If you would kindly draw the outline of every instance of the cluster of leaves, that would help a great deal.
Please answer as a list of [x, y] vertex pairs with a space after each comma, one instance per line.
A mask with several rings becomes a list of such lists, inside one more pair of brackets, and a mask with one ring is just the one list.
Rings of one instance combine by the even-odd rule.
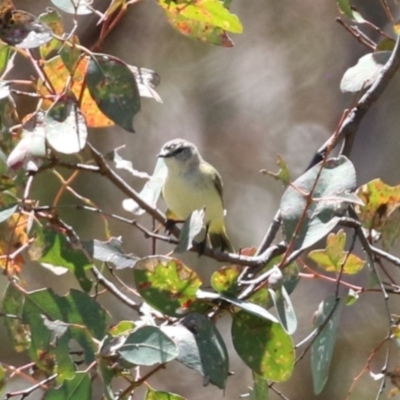
[[[0, 67], [1, 79], [0, 102], [1, 133], [0, 166], [0, 266], [9, 282], [2, 301], [2, 314], [15, 350], [27, 353], [34, 365], [32, 376], [40, 383], [22, 392], [8, 392], [7, 397], [27, 395], [39, 388], [46, 388], [45, 399], [91, 398], [95, 380], [101, 379], [104, 396], [109, 399], [126, 399], [151, 376], [174, 360], [201, 374], [204, 382], [225, 389], [229, 374], [229, 358], [225, 343], [215, 324], [220, 314], [227, 311], [232, 317], [231, 335], [236, 352], [253, 373], [254, 387], [251, 394], [254, 399], [265, 399], [275, 382], [288, 381], [296, 364], [292, 335], [298, 326], [290, 296], [300, 279], [299, 264], [311, 270], [299, 256], [327, 236], [327, 248], [311, 251], [308, 256], [326, 272], [318, 275], [334, 283], [335, 293], [322, 302], [315, 315], [311, 346], [311, 363], [315, 394], [322, 391], [328, 378], [336, 331], [344, 303], [350, 305], [366, 289], [349, 285], [341, 277], [360, 272], [366, 263], [351, 252], [355, 241], [347, 245], [345, 231], [333, 232], [352, 208], [357, 212], [351, 221], [368, 244], [380, 239], [387, 250], [399, 236], [397, 211], [400, 203], [400, 189], [388, 187], [378, 179], [356, 190], [356, 175], [354, 167], [347, 157], [325, 158], [293, 182], [282, 158], [279, 162], [282, 171], [273, 175], [287, 186], [280, 205], [280, 221], [285, 243], [280, 253], [267, 256], [269, 249], [243, 249], [240, 254], [224, 254], [208, 249], [204, 253], [228, 264], [214, 273], [211, 280], [212, 291], [203, 291], [201, 277], [175, 257], [152, 255], [141, 259], [123, 252], [120, 240], [111, 236], [105, 223], [108, 241], [93, 240], [82, 241], [75, 232], [58, 214], [60, 198], [68, 191], [80, 202], [70, 206], [106, 217], [122, 218], [99, 210], [92, 199], [82, 198], [70, 185], [78, 174], [87, 171], [100, 174], [133, 198], [124, 202], [124, 207], [136, 215], [147, 212], [163, 223], [165, 218], [155, 207], [162, 183], [163, 167], [157, 164], [153, 177], [138, 172], [115, 151], [108, 155], [117, 168], [123, 168], [138, 176], [150, 178], [140, 195], [126, 185], [87, 140], [88, 128], [119, 126], [133, 133], [133, 119], [140, 109], [142, 96], [162, 101], [154, 89], [160, 81], [155, 71], [131, 66], [111, 55], [94, 53], [80, 44], [77, 36], [65, 33], [60, 15], [51, 9], [38, 17], [14, 8], [10, 0], [0, 2]], [[239, 33], [243, 30], [239, 19], [228, 11], [230, 0], [158, 0], [171, 24], [184, 34], [209, 43], [233, 46], [227, 32]], [[58, 276], [70, 271], [82, 290], [72, 289], [62, 297], [49, 288], [29, 292], [29, 282], [21, 281], [20, 274], [28, 260], [37, 262]], [[136, 227], [152, 238], [176, 244], [175, 253], [196, 249], [195, 238], [202, 228], [202, 212], [197, 210], [173, 238], [157, 234], [136, 223]], [[40, 206], [30, 196], [32, 181], [41, 173], [52, 173], [60, 179], [61, 185], [51, 205]], [[97, 302], [101, 285], [122, 303], [133, 309], [138, 317], [110, 326], [110, 313]], [[364, 90], [376, 80], [383, 69], [364, 65], [364, 75], [349, 69], [342, 80], [342, 89], [354, 91]], [[114, 0], [101, 18], [102, 28], [99, 45], [132, 2], [125, 0]], [[6, 77], [19, 57], [28, 59], [38, 75], [30, 81], [7, 81]], [[15, 94], [38, 98], [36, 112], [19, 119], [14, 99]], [[77, 14], [93, 12], [91, 6], [82, 1], [52, 0], [63, 11]], [[15, 368], [2, 363], [0, 367], [0, 383], [3, 388], [23, 367]], [[148, 386], [146, 399], [183, 399], [178, 395], [154, 390]], [[132, 285], [118, 279], [118, 270], [132, 269]], [[62, 167], [74, 171], [67, 180], [57, 171]], [[125, 384], [117, 395], [113, 384], [120, 377]], [[123, 293], [117, 284], [141, 299], [139, 303]], [[153, 367], [144, 376], [137, 373], [138, 367]], [[345, 295], [338, 295], [342, 283], [351, 288]], [[112, 273], [112, 281], [102, 274], [106, 266]], [[383, 64], [390, 58], [392, 50], [382, 56]], [[355, 11], [349, 7], [347, 15], [354, 19]], [[64, 155], [73, 155], [78, 162], [73, 163]], [[29, 91], [17, 89], [17, 85], [29, 86]], [[346, 11], [346, 3], [341, 1], [341, 9]]]

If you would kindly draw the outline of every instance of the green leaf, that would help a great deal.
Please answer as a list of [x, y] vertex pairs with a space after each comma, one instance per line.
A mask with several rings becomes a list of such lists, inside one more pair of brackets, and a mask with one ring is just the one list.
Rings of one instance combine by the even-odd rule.
[[243, 27], [238, 17], [230, 12], [229, 11], [220, 0], [198, 0], [195, 2], [186, 2], [186, 4], [164, 0], [159, 0], [160, 5], [171, 13], [173, 13], [191, 20], [209, 24], [209, 25], [220, 28], [226, 31], [234, 33], [243, 33]]
[[202, 282], [196, 273], [185, 265], [178, 259], [162, 256], [150, 256], [138, 261], [133, 271], [135, 283], [138, 291], [146, 302], [156, 309], [170, 316], [179, 317], [191, 310], [196, 306], [196, 293]]
[[124, 344], [120, 347], [118, 352], [123, 359], [130, 363], [135, 365], [150, 366], [157, 364], [163, 364], [173, 360], [178, 356], [178, 349], [175, 343], [164, 333], [158, 327], [152, 326], [145, 326], [136, 330], [128, 336]]
[[269, 392], [268, 381], [263, 378], [257, 374], [253, 372], [252, 374], [253, 380], [253, 386], [250, 393], [250, 400], [268, 400], [269, 398]]
[[[330, 363], [333, 354], [333, 350], [336, 338], [336, 334], [342, 309], [343, 301], [332, 296], [326, 299], [320, 304], [316, 317], [315, 326], [320, 327], [324, 325], [318, 336], [312, 345], [311, 350], [311, 367], [313, 380], [314, 392], [317, 395], [321, 393], [328, 379]], [[329, 321], [326, 320], [329, 316]]]
[[260, 318], [243, 311], [240, 311], [234, 314], [232, 324], [232, 338], [234, 347], [238, 354], [250, 369], [263, 378], [274, 381], [279, 382], [287, 381], [290, 377], [293, 370], [295, 358], [295, 352], [293, 343], [291, 338], [279, 323], [275, 323], [269, 320]]
[[363, 226], [370, 231], [375, 230], [381, 233], [382, 244], [385, 249], [390, 249], [396, 242], [400, 236], [400, 185], [396, 186], [391, 186], [386, 184], [379, 179], [375, 179], [362, 186], [357, 190], [357, 194], [363, 203], [363, 206], [357, 206], [356, 211]]
[[[55, 9], [47, 8], [46, 12], [38, 16], [40, 21], [50, 28], [52, 32], [56, 35], [60, 37], [63, 35], [64, 31], [63, 25], [61, 17]], [[42, 59], [45, 59], [59, 50], [63, 44], [59, 39], [53, 38], [52, 40], [40, 46], [40, 54]]]
[[223, 267], [214, 272], [211, 278], [211, 284], [214, 290], [220, 293], [237, 297], [240, 291], [240, 288], [238, 283], [238, 279], [242, 271], [242, 267], [233, 265], [229, 266]]
[[118, 238], [113, 237], [106, 241], [100, 241], [96, 239], [82, 242], [83, 246], [87, 252], [93, 259], [105, 262], [111, 263], [115, 266], [117, 270], [121, 269], [130, 268], [134, 267], [138, 259], [137, 257], [132, 255], [123, 253], [121, 246], [122, 246], [122, 241]]
[[185, 400], [185, 398], [176, 394], [169, 392], [157, 391], [151, 390], [153, 389], [148, 389], [145, 396], [145, 400]]
[[353, 15], [349, 1], [350, 0], [338, 0], [337, 3], [338, 6], [340, 11], [348, 17], [348, 18], [353, 19]]
[[56, 388], [50, 388], [46, 393], [43, 400], [65, 400], [80, 399], [84, 400], [92, 398], [92, 387], [90, 373], [84, 372], [77, 372], [75, 377], [70, 380], [65, 380], [60, 387]]
[[348, 306], [352, 305], [357, 301], [359, 297], [359, 293], [354, 291], [354, 290], [350, 288], [348, 294], [346, 298], [346, 305]]
[[290, 184], [291, 180], [290, 172], [288, 167], [284, 159], [278, 153], [278, 159], [277, 163], [280, 168], [278, 172], [276, 173], [269, 171], [262, 170], [262, 172], [267, 174], [273, 177], [277, 180], [279, 180], [286, 186]]
[[72, 154], [77, 153], [85, 147], [88, 133], [85, 119], [79, 109], [77, 102], [73, 96], [63, 96], [53, 103], [52, 107], [45, 117], [44, 120], [47, 143], [56, 151], [63, 154]]
[[140, 110], [141, 106], [139, 90], [134, 75], [127, 64], [118, 58], [103, 54], [95, 54], [90, 59], [86, 74], [86, 82], [91, 95], [99, 108], [106, 116], [126, 130], [130, 132], [134, 132], [133, 125], [133, 118]]
[[365, 55], [358, 60], [357, 64], [346, 71], [341, 81], [340, 86], [341, 91], [344, 92], [356, 93], [367, 89], [373, 85], [373, 84], [379, 76], [383, 68], [391, 56], [392, 52], [388, 51], [380, 51]]
[[202, 368], [204, 376], [204, 385], [210, 383], [222, 389], [225, 388], [229, 370], [229, 358], [226, 346], [219, 332], [215, 326], [206, 316], [197, 313], [193, 313], [188, 315], [182, 320], [182, 324], [194, 334], [201, 360]]
[[67, 13], [79, 15], [84, 15], [91, 14], [93, 11], [86, 5], [88, 4], [87, 0], [73, 0], [75, 1], [67, 0], [51, 0], [52, 3], [57, 7], [63, 11]]
[[3, 390], [6, 386], [8, 380], [6, 376], [6, 368], [5, 370], [1, 364], [0, 365], [0, 392], [1, 394]]
[[79, 47], [79, 39], [77, 35], [73, 35], [69, 42], [65, 42], [61, 49], [59, 53], [62, 60], [65, 66], [70, 73], [74, 73], [74, 77], [76, 74], [75, 68], [78, 64], [81, 55], [81, 51]]
[[6, 289], [3, 300], [2, 306], [4, 312], [7, 316], [5, 318], [5, 324], [14, 348], [18, 352], [26, 351], [30, 345], [30, 333], [26, 326], [22, 322], [21, 318], [23, 306], [24, 298], [23, 294], [14, 287], [13, 285], [9, 284]]
[[[305, 249], [311, 246], [330, 232], [336, 226], [340, 219], [340, 213], [337, 212], [343, 205], [347, 205], [348, 201], [346, 197], [342, 198], [341, 195], [354, 189], [356, 184], [356, 176], [353, 164], [345, 156], [339, 156], [341, 157], [328, 159], [321, 171], [321, 163], [314, 166], [297, 179], [295, 181], [292, 186], [287, 188], [281, 200], [280, 205], [284, 237], [287, 243], [291, 242], [295, 235], [295, 249]], [[304, 214], [307, 203], [305, 195], [310, 192], [314, 185], [313, 200]], [[315, 186], [315, 180], [319, 177], [317, 184]]]
[[366, 262], [353, 254], [348, 254], [344, 249], [346, 241], [346, 233], [341, 229], [337, 234], [332, 233], [328, 235], [326, 249], [317, 249], [309, 252], [308, 257], [317, 263], [322, 268], [329, 272], [333, 271], [337, 273], [341, 271], [346, 274], [356, 274], [362, 269]]
[[7, 45], [3, 43], [0, 43], [0, 76], [5, 71], [9, 64], [9, 62], [11, 58], [15, 53], [11, 50], [10, 46]]
[[110, 328], [109, 332], [113, 337], [117, 337], [125, 334], [135, 329], [135, 325], [134, 322], [130, 321], [121, 321], [117, 324]]
[[88, 365], [94, 361], [97, 350], [97, 345], [93, 337], [98, 341], [102, 340], [107, 331], [108, 316], [98, 303], [85, 293], [72, 288], [67, 296], [60, 296], [56, 294], [50, 289], [45, 289], [37, 291], [31, 292], [26, 295], [22, 314], [24, 323], [29, 325], [31, 329], [32, 343], [30, 351], [31, 357], [35, 360], [40, 363], [40, 354], [52, 351], [51, 341], [51, 332], [46, 326], [42, 316], [45, 315], [50, 321], [61, 321], [70, 325], [67, 332], [65, 334], [79, 343], [83, 349], [85, 354], [85, 361]]
[[338, 0], [337, 3], [340, 11], [352, 20], [358, 23], [365, 23], [366, 21], [356, 9], [350, 5], [349, 0]]
[[329, 272], [333, 271], [337, 273], [341, 271], [346, 274], [357, 274], [364, 266], [366, 262], [353, 254], [348, 254], [348, 252], [344, 250], [346, 243], [346, 234], [342, 229], [337, 233], [330, 233], [326, 240], [326, 249], [321, 249], [313, 250], [308, 253], [308, 257], [315, 261], [319, 266]]
[[185, 222], [182, 227], [178, 241], [178, 244], [174, 251], [176, 253], [181, 253], [185, 252], [189, 250], [193, 247], [193, 241], [198, 234], [202, 231], [204, 224], [205, 209], [196, 210], [191, 213], [189, 217]]
[[233, 47], [233, 42], [227, 34], [222, 28], [216, 27], [204, 22], [192, 20], [175, 12], [170, 12], [168, 8], [166, 11], [167, 18], [171, 25], [182, 34], [196, 40], [215, 45], [226, 47]]
[[99, 356], [97, 364], [97, 372], [101, 378], [103, 385], [104, 395], [107, 400], [115, 400], [114, 392], [112, 386], [112, 381], [118, 374], [116, 368], [112, 367], [108, 361], [100, 357]]
[[278, 313], [279, 319], [282, 326], [289, 335], [291, 335], [296, 331], [297, 327], [297, 319], [292, 303], [288, 294], [284, 286], [275, 291], [269, 288], [270, 296], [275, 306]]
[[71, 244], [67, 239], [66, 236], [52, 229], [44, 229], [43, 232], [39, 235], [35, 245], [41, 247], [42, 254], [38, 261], [44, 265], [49, 266], [49, 265], [57, 269], [58, 267], [66, 268], [73, 273], [84, 291], [89, 292], [92, 286], [92, 282], [86, 276], [85, 271], [91, 268], [92, 264], [84, 253], [80, 250], [73, 248]]

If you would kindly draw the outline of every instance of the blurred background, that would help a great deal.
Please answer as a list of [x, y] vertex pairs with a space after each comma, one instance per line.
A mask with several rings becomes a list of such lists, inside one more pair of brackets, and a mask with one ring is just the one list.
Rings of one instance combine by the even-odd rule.
[[[312, 0], [273, 1], [259, 0], [234, 0], [231, 7], [243, 23], [244, 34], [231, 36], [235, 44], [233, 48], [215, 47], [183, 37], [169, 25], [163, 11], [156, 2], [142, 0], [133, 6], [105, 42], [102, 51], [117, 56], [130, 64], [155, 70], [161, 77], [161, 84], [157, 89], [164, 104], [145, 99], [134, 123], [136, 134], [130, 134], [118, 128], [91, 131], [90, 141], [104, 152], [126, 144], [121, 154], [132, 161], [135, 168], [150, 173], [154, 167], [156, 155], [163, 144], [172, 138], [181, 137], [194, 142], [199, 148], [204, 158], [216, 167], [223, 176], [228, 232], [236, 248], [258, 246], [278, 207], [283, 190], [280, 183], [259, 173], [260, 169], [277, 170], [276, 162], [278, 152], [287, 161], [294, 179], [301, 174], [317, 149], [335, 129], [345, 108], [351, 105], [353, 98], [340, 92], [339, 85], [343, 73], [367, 51], [334, 20], [339, 14], [335, 0], [316, 2]], [[297, 366], [291, 379], [278, 387], [289, 399], [344, 399], [353, 379], [364, 367], [371, 352], [386, 336], [387, 324], [382, 296], [378, 294], [363, 295], [356, 304], [343, 310], [328, 384], [320, 396], [313, 394], [308, 354]], [[400, 143], [398, 114], [399, 100], [399, 75], [361, 124], [351, 158], [356, 167], [359, 185], [377, 177], [392, 185], [400, 183]], [[252, 380], [249, 371], [235, 353], [230, 342], [230, 319], [226, 315], [218, 324], [231, 351], [231, 370], [236, 373], [229, 378], [225, 393], [210, 385], [204, 388], [200, 376], [175, 362], [149, 382], [157, 389], [175, 392], [191, 400], [212, 399], [234, 399], [247, 392]], [[334, 286], [318, 280], [302, 279], [292, 296], [300, 325], [293, 339], [298, 342], [312, 330], [312, 317], [320, 302], [335, 291]], [[124, 196], [98, 176], [81, 175], [74, 186], [81, 195], [90, 197], [104, 210], [129, 217], [120, 206]], [[113, 236], [122, 236], [125, 251], [145, 257], [151, 250], [151, 243], [132, 227], [110, 220]], [[76, 282], [57, 278], [36, 264], [24, 271], [30, 289], [50, 286], [60, 293], [65, 293]], [[105, 239], [103, 225], [98, 217], [76, 211], [64, 216], [77, 230], [83, 238]], [[366, 18], [392, 34], [379, 0], [354, 1]], [[35, 181], [34, 194], [45, 205], [54, 195], [58, 182], [49, 173]], [[96, 18], [84, 16], [77, 19], [82, 42], [87, 47], [94, 42], [99, 31]], [[198, 271], [206, 283], [218, 263], [189, 254], [180, 257], [191, 267]], [[352, 399], [374, 399], [379, 383], [366, 376], [357, 383]], [[102, 299], [116, 320], [135, 318], [131, 311], [106, 296]], [[14, 0], [17, 7], [38, 15], [51, 5], [51, 1], [41, 0], [32, 1]], [[16, 362], [14, 353], [3, 344], [1, 351], [10, 363]], [[139, 190], [144, 182], [122, 173], [128, 182]], [[375, 372], [379, 373], [383, 358], [378, 354], [372, 365]], [[94, 0], [94, 7], [101, 10], [106, 8], [108, 1]], [[392, 311], [399, 313], [398, 302], [391, 301]], [[66, 26], [71, 26], [71, 16], [63, 14]], [[366, 276], [359, 276], [354, 280], [366, 285]], [[170, 248], [161, 244], [157, 251], [166, 253]], [[132, 281], [131, 272], [125, 271], [125, 278], [128, 283]], [[398, 354], [394, 348], [392, 366], [396, 365]], [[141, 222], [151, 225], [150, 219], [143, 217]], [[138, 392], [134, 398], [143, 399], [143, 392]], [[366, 30], [377, 41], [376, 33]], [[28, 111], [31, 105], [20, 104]], [[271, 393], [270, 398], [275, 400], [278, 396]], [[66, 197], [65, 204], [74, 199]]]

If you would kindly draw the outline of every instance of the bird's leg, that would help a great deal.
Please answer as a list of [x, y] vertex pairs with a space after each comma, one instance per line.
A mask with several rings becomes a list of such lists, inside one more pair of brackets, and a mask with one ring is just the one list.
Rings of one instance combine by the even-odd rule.
[[174, 228], [177, 223], [182, 222], [172, 219], [166, 219], [164, 226], [165, 226], [165, 231], [167, 234], [171, 234]]

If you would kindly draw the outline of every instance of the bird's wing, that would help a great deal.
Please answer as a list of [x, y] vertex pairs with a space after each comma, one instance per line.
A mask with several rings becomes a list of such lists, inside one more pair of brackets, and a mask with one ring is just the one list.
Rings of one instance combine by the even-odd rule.
[[222, 179], [218, 171], [214, 170], [213, 177], [213, 181], [216, 188], [220, 196], [222, 204], [224, 203], [223, 198], [223, 184]]

